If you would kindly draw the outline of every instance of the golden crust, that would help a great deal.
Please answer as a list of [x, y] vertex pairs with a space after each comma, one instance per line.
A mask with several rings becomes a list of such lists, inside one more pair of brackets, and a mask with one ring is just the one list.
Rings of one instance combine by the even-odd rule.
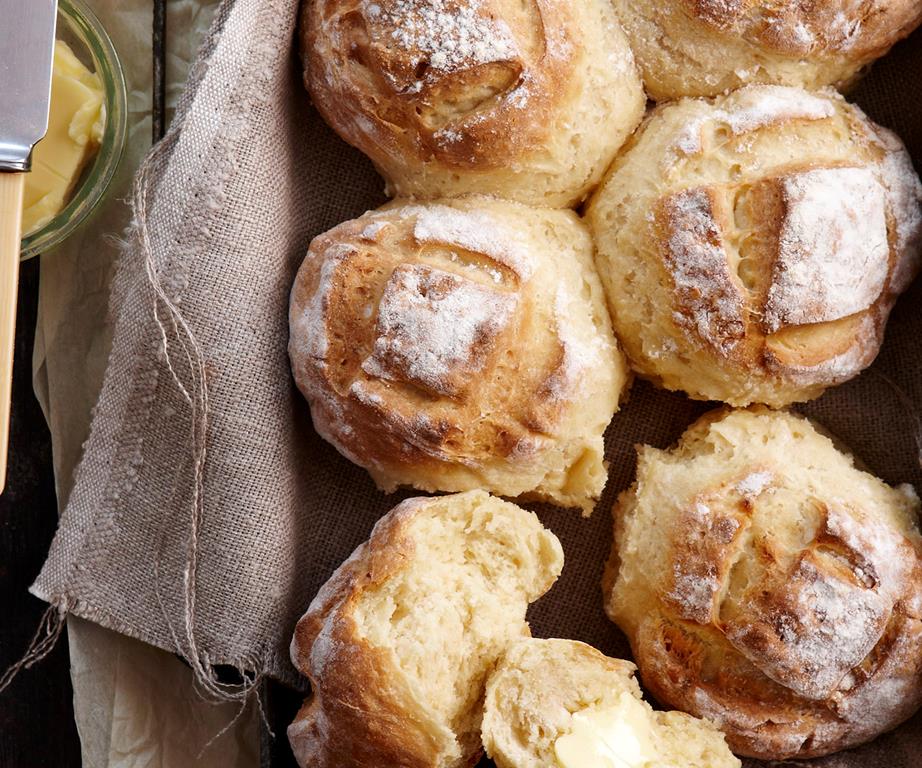
[[316, 429], [348, 458], [369, 470], [384, 490], [407, 484], [427, 491], [455, 491], [482, 488], [510, 497], [529, 495], [590, 511], [605, 482], [602, 438], [626, 381], [625, 368], [611, 330], [600, 284], [592, 266], [591, 241], [571, 212], [537, 210], [484, 198], [431, 205], [394, 205], [339, 226], [315, 240], [292, 288], [290, 353], [295, 380], [310, 402]]
[[689, 99], [655, 109], [591, 200], [587, 215], [597, 246], [597, 263], [606, 288], [616, 330], [636, 371], [671, 389], [682, 389], [695, 398], [721, 400], [737, 406], [757, 402], [780, 406], [817, 397], [826, 388], [854, 377], [877, 357], [890, 309], [918, 270], [922, 235], [922, 187], [900, 142], [832, 92], [817, 94], [776, 86], [751, 86], [713, 101]]
[[731, 34], [759, 47], [785, 55], [810, 58], [823, 58], [837, 55], [854, 63], [855, 69], [885, 54], [894, 43], [909, 35], [922, 20], [922, 10], [914, 0], [874, 0], [857, 4], [850, 0], [827, 2], [794, 3], [771, 0], [679, 0], [691, 18], [725, 34]]
[[[714, 721], [724, 730], [733, 752], [766, 760], [815, 757], [864, 743], [904, 721], [922, 704], [922, 541], [917, 526], [919, 499], [910, 489], [893, 489], [858, 469], [805, 419], [763, 409], [713, 412], [691, 427], [672, 452], [641, 448], [637, 481], [615, 505], [615, 540], [603, 583], [607, 612], [627, 633], [645, 685], [663, 703]], [[643, 527], [657, 528], [655, 540]]]
[[[292, 663], [311, 680], [312, 692], [287, 732], [298, 763], [305, 768], [377, 768], [385, 765], [406, 768], [457, 768], [476, 764], [480, 754], [479, 711], [487, 673], [508, 644], [529, 633], [524, 618], [527, 604], [548, 590], [562, 569], [563, 555], [558, 541], [532, 514], [480, 492], [430, 499], [407, 499], [378, 522], [372, 534], [332, 576], [297, 625], [291, 644]], [[464, 704], [454, 700], [447, 709], [435, 700], [430, 681], [406, 663], [408, 653], [394, 644], [395, 638], [415, 633], [427, 644], [419, 650], [427, 666], [434, 667], [431, 655], [448, 655], [440, 643], [478, 653], [478, 658], [462, 657], [436, 685], [440, 691], [469, 687], [478, 690], [461, 695], [473, 701], [476, 712], [464, 712]], [[411, 625], [424, 623], [424, 603], [436, 590], [416, 585], [429, 576], [454, 584], [453, 592], [436, 596], [443, 608], [455, 602], [463, 615], [475, 604], [484, 612], [492, 605], [497, 613], [486, 628], [471, 621], [457, 634], [439, 623], [441, 638]], [[463, 557], [433, 563], [431, 547], [444, 540]], [[375, 611], [383, 593], [386, 609]], [[478, 551], [475, 535], [487, 542]], [[461, 603], [467, 592], [472, 605]], [[521, 569], [509, 575], [514, 563]], [[494, 557], [483, 561], [484, 552]]]
[[[400, 507], [380, 522], [369, 541], [361, 545], [323, 588], [296, 627], [291, 645], [292, 659], [295, 666], [310, 678], [315, 694], [307, 700], [289, 729], [289, 740], [300, 765], [315, 768], [340, 768], [347, 764], [356, 768], [378, 768], [382, 765], [428, 768], [433, 765], [432, 755], [443, 749], [445, 745], [434, 743], [426, 728], [401, 709], [400, 702], [410, 696], [382, 653], [359, 639], [353, 616], [355, 604], [361, 599], [363, 591], [381, 584], [398, 573], [405, 560], [413, 555], [414, 541], [405, 533], [407, 518], [412, 509], [412, 502]], [[323, 650], [313, 657], [315, 645], [324, 631]], [[348, 763], [343, 761], [343, 755], [350, 755]]]
[[620, 145], [641, 120], [645, 98], [628, 44], [606, 0], [572, 4], [563, 0], [531, 0], [527, 3], [491, 0], [312, 0], [303, 4], [301, 23], [302, 54], [305, 64], [305, 82], [320, 113], [341, 136], [369, 156], [388, 181], [393, 195], [429, 198], [471, 193], [488, 193], [541, 205], [566, 205], [578, 202], [599, 179]]
[[685, 96], [712, 96], [753, 82], [800, 86], [812, 89], [826, 85], [847, 86], [861, 69], [887, 52], [893, 44], [909, 35], [922, 21], [922, 6], [914, 0], [889, 0], [802, 2], [779, 0], [615, 0], [652, 97], [660, 101]]

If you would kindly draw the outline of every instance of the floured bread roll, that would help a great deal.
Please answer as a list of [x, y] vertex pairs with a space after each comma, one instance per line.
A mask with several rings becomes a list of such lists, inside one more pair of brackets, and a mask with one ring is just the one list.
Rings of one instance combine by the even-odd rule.
[[684, 390], [693, 397], [744, 405], [755, 402], [779, 406], [816, 397], [826, 388], [854, 377], [877, 357], [889, 311], [918, 270], [922, 235], [922, 188], [902, 143], [832, 91], [818, 94], [777, 86], [750, 86], [717, 100], [689, 99], [657, 108], [618, 159], [589, 206], [588, 217], [598, 248], [597, 262], [613, 315], [615, 329], [636, 371], [670, 389]]
[[598, 182], [615, 153], [642, 118], [645, 100], [638, 70], [609, 0], [536, 0], [526, 3], [515, 0], [308, 0], [303, 3], [301, 30], [306, 84], [322, 116], [344, 139], [368, 155], [388, 182], [389, 194], [429, 199], [477, 192], [544, 206], [563, 207], [579, 202]]
[[486, 676], [509, 645], [530, 632], [524, 616], [529, 603], [548, 591], [562, 570], [563, 556], [559, 541], [531, 513], [478, 491], [458, 495], [405, 501], [378, 522], [368, 542], [360, 546], [323, 587], [298, 625], [290, 647], [293, 664], [311, 679], [313, 693], [287, 732], [301, 768], [450, 768], [474, 765], [481, 750], [480, 732]]
[[690, 427], [674, 450], [640, 449], [636, 483], [616, 503], [614, 546], [603, 586], [609, 615], [628, 635], [643, 682], [660, 702], [717, 722], [736, 753], [770, 760], [818, 756], [867, 742], [908, 718], [922, 704], [922, 543], [917, 526], [919, 499], [909, 485], [894, 489], [856, 466], [804, 418], [760, 408], [749, 411], [715, 411]]
[[366, 468], [385, 491], [408, 485], [427, 491], [460, 491], [481, 488], [509, 497], [528, 496], [590, 511], [606, 482], [602, 439], [626, 380], [625, 367], [613, 337], [601, 286], [593, 268], [591, 238], [571, 211], [539, 210], [483, 197], [435, 204], [391, 206], [341, 225], [314, 240], [292, 290], [290, 355], [296, 382], [309, 401], [316, 430], [354, 462]]
[[654, 100], [665, 100], [686, 96], [712, 96], [752, 83], [793, 85], [813, 89], [826, 85], [846, 86], [863, 67], [886, 53], [893, 44], [905, 37], [922, 22], [922, 4], [915, 0], [812, 0], [796, 2], [789, 0], [614, 0], [644, 77], [646, 88]]
[[488, 680], [482, 728], [484, 747], [499, 768], [727, 768], [739, 768], [740, 762], [731, 754], [721, 733], [711, 724], [679, 712], [655, 712], [644, 700], [633, 674], [636, 667], [630, 662], [609, 658], [590, 646], [576, 641], [525, 639], [510, 647]]

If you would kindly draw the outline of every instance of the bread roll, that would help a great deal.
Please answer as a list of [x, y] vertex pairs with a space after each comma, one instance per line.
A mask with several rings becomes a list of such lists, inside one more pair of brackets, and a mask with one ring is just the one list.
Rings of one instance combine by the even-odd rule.
[[580, 201], [597, 182], [620, 146], [642, 118], [645, 100], [638, 70], [609, 0], [540, 0], [524, 3], [513, 0], [308, 0], [303, 3], [301, 30], [306, 84], [319, 111], [340, 136], [369, 156], [387, 181], [389, 194], [429, 199], [481, 192], [541, 206], [564, 207]]
[[689, 99], [655, 109], [613, 167], [588, 208], [588, 219], [597, 244], [597, 262], [613, 315], [615, 329], [636, 371], [669, 389], [684, 390], [694, 398], [719, 400], [735, 405], [762, 403], [779, 406], [816, 397], [826, 388], [854, 377], [877, 357], [890, 309], [918, 271], [922, 238], [922, 188], [902, 143], [832, 91], [814, 94], [778, 86], [751, 86], [715, 100]]
[[290, 355], [296, 382], [309, 401], [316, 430], [352, 461], [368, 469], [382, 490], [408, 485], [425, 491], [460, 491], [482, 488], [507, 497], [529, 496], [590, 511], [606, 482], [602, 435], [616, 409], [627, 371], [614, 341], [600, 283], [593, 269], [591, 239], [575, 215], [569, 211], [537, 210], [485, 197], [425, 205], [395, 205], [341, 225], [314, 240], [292, 290]]
[[660, 702], [717, 722], [735, 753], [770, 760], [820, 756], [866, 742], [908, 718], [922, 704], [922, 543], [917, 526], [919, 500], [911, 486], [892, 488], [858, 468], [807, 420], [791, 414], [760, 409], [712, 412], [690, 428], [673, 451], [640, 448], [636, 483], [615, 506], [615, 541], [603, 586], [608, 614], [627, 633], [645, 685]]
[[721, 734], [713, 725], [678, 712], [655, 712], [644, 700], [633, 674], [636, 667], [630, 662], [609, 658], [590, 646], [571, 640], [528, 639], [519, 641], [508, 650], [488, 680], [482, 729], [484, 747], [499, 768], [699, 768], [739, 768], [740, 762], [730, 752]]
[[563, 556], [559, 542], [533, 514], [479, 491], [458, 495], [405, 501], [378, 522], [368, 542], [361, 545], [327, 582], [297, 626], [291, 645], [292, 663], [311, 679], [313, 693], [287, 732], [301, 768], [450, 768], [474, 765], [481, 750], [480, 733], [486, 676], [509, 644], [530, 633], [524, 616], [529, 603], [548, 591], [562, 570]]
[[661, 101], [686, 96], [712, 96], [752, 83], [792, 85], [813, 89], [827, 85], [846, 86], [862, 68], [886, 53], [894, 43], [910, 34], [922, 20], [922, 4], [915, 0], [810, 0], [801, 3], [788, 0], [615, 0], [615, 5], [626, 30], [651, 97]]

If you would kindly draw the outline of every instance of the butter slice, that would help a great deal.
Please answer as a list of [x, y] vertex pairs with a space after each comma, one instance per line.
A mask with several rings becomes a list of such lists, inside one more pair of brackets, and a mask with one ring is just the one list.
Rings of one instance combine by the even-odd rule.
[[554, 746], [557, 760], [561, 768], [642, 768], [657, 758], [653, 737], [654, 724], [650, 714], [643, 703], [627, 692], [623, 692], [615, 704], [607, 707], [583, 710], [573, 714], [571, 732], [557, 739]]
[[85, 165], [98, 149], [102, 139], [105, 121], [104, 91], [99, 77], [82, 64], [65, 42], [58, 40], [55, 44], [48, 132], [44, 139], [37, 144], [32, 154], [32, 171], [26, 176], [22, 225], [22, 232], [26, 235], [38, 230], [62, 210], [70, 199], [73, 187]]

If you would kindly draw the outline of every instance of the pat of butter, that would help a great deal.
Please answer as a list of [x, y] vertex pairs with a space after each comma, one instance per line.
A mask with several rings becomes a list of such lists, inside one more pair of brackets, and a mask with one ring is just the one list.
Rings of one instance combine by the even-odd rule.
[[105, 120], [104, 93], [99, 77], [81, 63], [66, 43], [59, 40], [55, 44], [48, 130], [44, 139], [37, 144], [32, 154], [32, 171], [26, 176], [22, 228], [23, 234], [30, 234], [43, 226], [66, 206], [74, 185], [88, 160], [95, 154], [101, 142]]
[[561, 768], [643, 768], [657, 757], [653, 739], [653, 722], [643, 703], [627, 692], [623, 692], [616, 704], [607, 707], [580, 711], [573, 715], [571, 732], [558, 738], [555, 743], [555, 754]]

